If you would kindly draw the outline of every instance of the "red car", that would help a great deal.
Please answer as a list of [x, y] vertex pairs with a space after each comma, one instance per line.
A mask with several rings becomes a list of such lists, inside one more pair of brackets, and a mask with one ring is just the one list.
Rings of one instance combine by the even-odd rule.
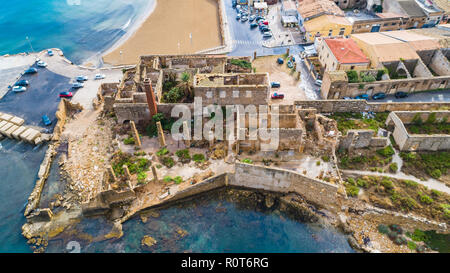
[[284, 94], [282, 94], [274, 93], [273, 95], [272, 93], [271, 99], [283, 99], [284, 98]]
[[59, 97], [72, 97], [73, 96], [72, 92], [61, 92], [59, 95]]
[[263, 21], [264, 26], [265, 25], [268, 25], [268, 21]]

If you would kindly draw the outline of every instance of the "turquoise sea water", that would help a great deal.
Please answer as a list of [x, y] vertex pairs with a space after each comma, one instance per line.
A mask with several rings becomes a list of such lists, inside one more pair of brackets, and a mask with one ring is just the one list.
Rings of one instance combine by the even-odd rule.
[[[102, 218], [96, 218], [86, 219], [53, 240], [49, 242], [48, 252], [64, 252], [69, 242], [74, 241], [79, 242], [81, 253], [92, 252], [124, 252], [128, 253], [143, 252], [156, 252], [163, 253], [184, 252], [233, 253], [238, 252], [277, 253], [281, 252], [308, 253], [354, 252], [349, 245], [345, 236], [331, 227], [326, 228], [315, 223], [309, 223], [297, 218], [293, 218], [279, 210], [277, 205], [268, 210], [262, 203], [246, 201], [256, 199], [251, 197], [247, 199], [236, 198], [236, 191], [230, 192], [223, 189], [198, 196], [194, 199], [157, 211], [158, 216], [149, 216], [145, 224], [140, 217], [135, 217], [124, 223], [123, 228], [124, 236], [119, 239], [100, 240], [112, 227]], [[157, 242], [153, 247], [149, 248], [141, 246], [141, 239], [146, 235], [153, 237]]]
[[[49, 48], [61, 48], [69, 59], [76, 63], [80, 63], [88, 58], [101, 52], [108, 48], [130, 29], [133, 25], [143, 14], [148, 6], [153, 0], [26, 0], [10, 0], [0, 6], [0, 55], [17, 53], [34, 51], [39, 51]], [[25, 38], [29, 38], [30, 44]]]

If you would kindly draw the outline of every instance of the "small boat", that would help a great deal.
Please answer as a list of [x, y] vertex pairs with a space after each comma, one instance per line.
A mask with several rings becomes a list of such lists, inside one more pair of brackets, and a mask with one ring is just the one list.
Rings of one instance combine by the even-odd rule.
[[49, 126], [52, 122], [51, 121], [47, 115], [43, 115], [42, 118], [43, 122], [45, 126]]
[[22, 86], [17, 86], [17, 85], [13, 87], [12, 90], [13, 91], [17, 93], [26, 91], [27, 89], [26, 87]]

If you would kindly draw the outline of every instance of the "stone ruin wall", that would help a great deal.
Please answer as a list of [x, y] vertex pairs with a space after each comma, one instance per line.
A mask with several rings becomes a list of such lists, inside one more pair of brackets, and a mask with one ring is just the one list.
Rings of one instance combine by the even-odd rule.
[[[409, 133], [404, 125], [412, 122], [413, 119], [418, 113], [424, 122], [432, 112], [428, 111], [415, 111], [411, 112], [394, 112], [390, 113], [386, 121], [386, 126], [395, 128], [392, 134], [401, 151], [427, 151], [450, 150], [450, 135], [438, 134], [433, 135], [413, 134]], [[439, 121], [445, 117], [450, 118], [450, 111], [436, 111], [436, 117]]]

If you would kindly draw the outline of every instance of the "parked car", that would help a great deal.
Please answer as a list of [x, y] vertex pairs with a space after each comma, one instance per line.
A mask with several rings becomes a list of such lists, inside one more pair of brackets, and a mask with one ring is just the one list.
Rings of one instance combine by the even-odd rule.
[[381, 92], [382, 93], [377, 93], [372, 96], [372, 99], [375, 100], [384, 99], [386, 96], [386, 94]]
[[285, 61], [281, 58], [278, 58], [277, 61], [278, 64], [283, 64], [284, 62]]
[[236, 20], [240, 20], [241, 16], [242, 15], [238, 14], [237, 13]]
[[258, 25], [257, 23], [251, 23], [250, 26], [251, 29], [253, 29], [259, 26]]
[[263, 33], [272, 31], [269, 29], [271, 28], [266, 27], [264, 28], [262, 28], [261, 31]]
[[50, 48], [47, 52], [47, 53], [49, 56], [53, 56], [54, 54], [52, 50]]
[[26, 70], [25, 70], [24, 74], [33, 74], [38, 72], [36, 68], [30, 68]]
[[72, 84], [72, 88], [77, 89], [84, 87], [84, 84], [80, 82], [76, 82]]
[[255, 20], [256, 16], [254, 15], [252, 15], [249, 17], [249, 21], [252, 22]]
[[263, 37], [264, 38], [271, 38], [272, 36], [273, 35], [269, 32], [264, 32]]
[[366, 94], [362, 94], [357, 96], [353, 99], [357, 99], [362, 100], [360, 99], [368, 100], [369, 98], [370, 97]]
[[15, 83], [17, 84], [14, 85], [19, 86], [28, 86], [29, 84], [30, 83], [26, 80], [21, 80]]
[[15, 93], [23, 92], [27, 90], [27, 88], [23, 86], [14, 86], [12, 89], [12, 91], [17, 92]]
[[76, 79], [76, 81], [81, 82], [86, 81], [89, 79], [85, 76], [77, 76]]
[[45, 126], [49, 126], [52, 122], [51, 121], [47, 115], [43, 115], [42, 118], [43, 122]]
[[106, 79], [104, 78], [107, 77], [103, 74], [96, 74], [94, 78], [94, 80]]
[[255, 20], [257, 21], [264, 20], [265, 20], [264, 17], [260, 16], [256, 16]]
[[237, 5], [237, 0], [232, 0], [232, 6], [234, 9]]
[[71, 97], [73, 96], [72, 92], [68, 91], [64, 91], [66, 92], [61, 92], [59, 93], [59, 97]]
[[248, 17], [246, 16], [242, 16], [241, 18], [241, 22], [244, 22], [248, 20]]
[[284, 94], [275, 93], [271, 95], [271, 99], [283, 99], [284, 98]]
[[404, 98], [408, 97], [408, 93], [404, 92], [403, 92], [399, 91], [401, 92], [396, 92], [394, 96], [398, 99], [399, 98]]
[[39, 67], [44, 67], [42, 68], [47, 67], [47, 63], [43, 61], [39, 61], [35, 64]]
[[271, 82], [271, 87], [274, 88], [280, 88], [281, 84], [278, 82]]
[[349, 97], [343, 97], [344, 100], [351, 100], [353, 98]]
[[268, 21], [264, 21], [262, 22], [264, 25], [268, 25]]
[[319, 79], [315, 81], [315, 85], [320, 86], [322, 85], [322, 80], [319, 80]]
[[287, 64], [288, 68], [293, 68], [293, 63], [290, 61], [288, 61]]

